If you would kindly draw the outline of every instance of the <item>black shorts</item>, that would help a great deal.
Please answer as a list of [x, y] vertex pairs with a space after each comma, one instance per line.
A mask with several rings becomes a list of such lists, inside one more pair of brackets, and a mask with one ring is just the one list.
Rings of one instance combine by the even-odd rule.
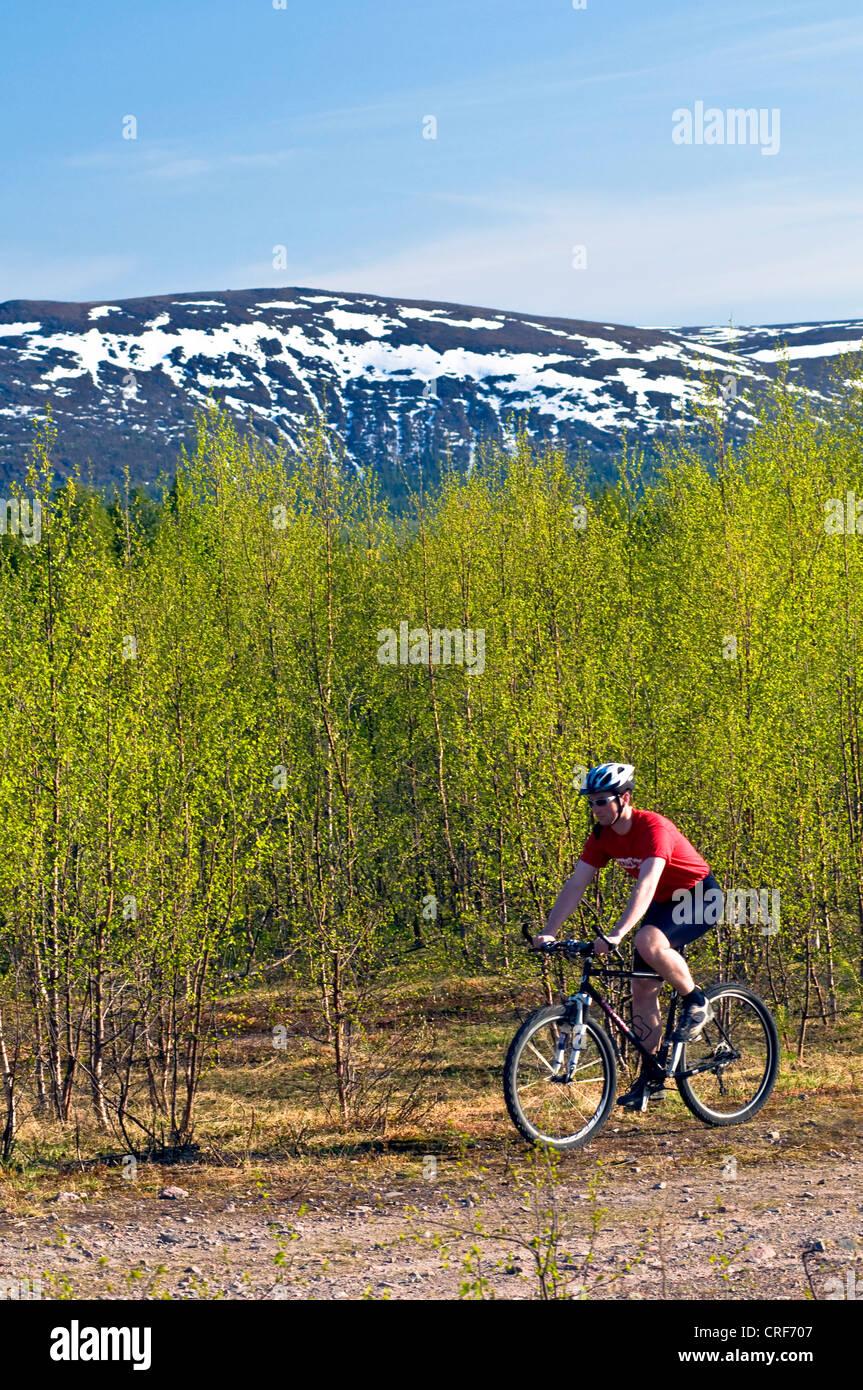
[[[722, 892], [712, 873], [708, 872], [700, 882], [700, 892], [697, 884], [690, 892], [693, 898], [688, 902], [680, 898], [652, 902], [645, 913], [639, 927], [647, 925], [655, 926], [665, 934], [671, 946], [677, 949], [697, 939], [713, 928], [721, 915]], [[635, 948], [633, 955], [632, 971], [655, 973]], [[703, 902], [711, 890], [715, 890], [713, 897]]]

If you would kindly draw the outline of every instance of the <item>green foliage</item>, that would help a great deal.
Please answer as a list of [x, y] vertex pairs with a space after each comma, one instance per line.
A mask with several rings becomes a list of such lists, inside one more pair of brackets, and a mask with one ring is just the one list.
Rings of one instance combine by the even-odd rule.
[[[510, 969], [518, 918], [542, 919], [579, 853], [587, 828], [576, 768], [616, 756], [637, 766], [637, 803], [671, 816], [700, 849], [726, 887], [780, 891], [779, 930], [724, 922], [700, 949], [702, 966], [722, 975], [745, 974], [792, 1018], [860, 1008], [863, 869], [859, 660], [863, 539], [825, 529], [825, 507], [860, 479], [860, 376], [848, 368], [841, 402], [819, 418], [783, 379], [740, 449], [725, 448], [719, 402], [704, 400], [704, 428], [717, 444], [712, 459], [680, 442], [648, 460], [625, 453], [616, 479], [591, 492], [583, 465], [519, 436], [506, 448], [479, 449], [469, 477], [445, 470], [432, 496], [420, 489], [402, 516], [390, 514], [369, 478], [357, 478], [324, 426], [314, 424], [290, 452], [238, 436], [230, 417], [212, 409], [160, 506], [132, 490], [108, 504], [76, 479], [52, 490], [50, 418], [37, 437], [27, 487], [43, 508], [39, 544], [7, 536], [0, 550], [0, 688], [7, 725], [0, 771], [0, 1029], [6, 1077], [26, 1069], [33, 1103], [63, 1121], [79, 1088], [89, 1090], [98, 1121], [134, 1149], [191, 1142], [200, 1076], [214, 1054], [223, 999], [279, 962], [316, 1000], [311, 1018], [285, 1020], [327, 1047], [342, 1120], [374, 1089], [362, 1043], [370, 991], [401, 960], [421, 979], [424, 959]], [[382, 633], [406, 623], [416, 657], [418, 629], [484, 633], [484, 666], [381, 661]], [[593, 904], [607, 913], [626, 896], [622, 875], [613, 870]]]

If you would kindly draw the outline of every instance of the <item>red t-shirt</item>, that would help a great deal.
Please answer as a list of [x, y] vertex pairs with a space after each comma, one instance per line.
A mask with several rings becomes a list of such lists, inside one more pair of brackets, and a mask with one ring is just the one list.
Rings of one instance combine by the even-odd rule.
[[637, 878], [643, 861], [654, 856], [667, 860], [653, 897], [655, 902], [668, 901], [677, 889], [690, 889], [710, 871], [709, 867], [686, 838], [670, 820], [654, 812], [633, 809], [630, 830], [626, 835], [619, 835], [610, 827], [603, 827], [598, 837], [591, 833], [580, 856], [582, 861], [598, 869], [604, 868], [613, 857], [632, 878]]

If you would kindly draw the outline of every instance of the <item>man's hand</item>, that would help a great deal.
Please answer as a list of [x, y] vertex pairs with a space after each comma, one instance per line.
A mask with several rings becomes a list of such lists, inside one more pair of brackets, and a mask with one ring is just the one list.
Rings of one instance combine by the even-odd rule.
[[600, 955], [609, 954], [613, 948], [619, 947], [621, 941], [613, 936], [607, 939], [601, 937], [597, 937], [594, 942], [594, 952]]
[[555, 942], [556, 940], [556, 933], [545, 932], [533, 938], [533, 946], [536, 947]]

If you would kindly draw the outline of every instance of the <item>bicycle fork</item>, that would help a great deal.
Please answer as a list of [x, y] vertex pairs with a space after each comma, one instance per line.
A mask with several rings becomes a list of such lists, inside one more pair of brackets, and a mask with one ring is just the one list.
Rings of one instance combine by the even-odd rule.
[[[578, 1057], [584, 1045], [585, 1025], [585, 1016], [590, 1000], [589, 996], [583, 993], [578, 993], [565, 1001], [568, 1006], [568, 1012], [560, 1027], [555, 1056], [555, 1066], [552, 1080], [561, 1083], [570, 1082], [578, 1065]], [[569, 1055], [564, 1068], [568, 1042], [569, 1044]]]

